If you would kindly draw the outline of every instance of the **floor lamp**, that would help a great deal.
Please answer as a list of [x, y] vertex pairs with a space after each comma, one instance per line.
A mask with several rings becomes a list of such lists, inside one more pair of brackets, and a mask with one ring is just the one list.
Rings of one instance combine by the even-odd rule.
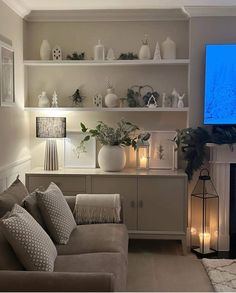
[[50, 171], [57, 170], [59, 169], [58, 160], [58, 156], [56, 138], [65, 138], [66, 136], [66, 118], [64, 117], [36, 117], [36, 137], [40, 138], [44, 138], [47, 139], [46, 142], [45, 154], [44, 163], [44, 170]]

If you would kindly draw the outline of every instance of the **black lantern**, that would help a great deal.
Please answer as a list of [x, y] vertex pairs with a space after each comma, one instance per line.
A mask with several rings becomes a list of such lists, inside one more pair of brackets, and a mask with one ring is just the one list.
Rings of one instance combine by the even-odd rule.
[[218, 242], [219, 220], [219, 198], [208, 171], [207, 169], [202, 169], [198, 180], [191, 195], [191, 248], [198, 256], [203, 257], [209, 256], [213, 254], [217, 254], [218, 248]]

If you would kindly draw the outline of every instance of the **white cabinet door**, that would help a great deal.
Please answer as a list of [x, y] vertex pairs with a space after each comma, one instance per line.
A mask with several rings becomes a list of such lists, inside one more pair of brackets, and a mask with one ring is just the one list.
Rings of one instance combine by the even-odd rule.
[[123, 202], [123, 211], [124, 221], [126, 225], [129, 230], [137, 230], [137, 179], [138, 178], [134, 177], [112, 176], [92, 176], [92, 193], [118, 193], [122, 196]]
[[186, 181], [184, 177], [147, 177], [143, 178], [139, 177], [138, 182], [138, 230], [152, 231], [171, 232], [175, 233], [178, 232], [185, 232], [187, 219], [186, 216]]

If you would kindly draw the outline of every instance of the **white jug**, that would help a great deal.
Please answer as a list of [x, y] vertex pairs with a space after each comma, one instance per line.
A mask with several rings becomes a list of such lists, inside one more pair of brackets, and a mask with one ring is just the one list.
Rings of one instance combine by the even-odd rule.
[[43, 91], [42, 94], [41, 93], [38, 97], [38, 107], [42, 108], [46, 107], [50, 107], [50, 101], [48, 97], [47, 96], [45, 91]]

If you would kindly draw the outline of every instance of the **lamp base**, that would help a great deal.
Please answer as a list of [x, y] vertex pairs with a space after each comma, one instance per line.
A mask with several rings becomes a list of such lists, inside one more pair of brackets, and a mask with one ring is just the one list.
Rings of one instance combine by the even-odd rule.
[[46, 142], [45, 154], [44, 165], [44, 170], [51, 171], [58, 170], [58, 158], [57, 145], [56, 140], [52, 140], [48, 139]]

